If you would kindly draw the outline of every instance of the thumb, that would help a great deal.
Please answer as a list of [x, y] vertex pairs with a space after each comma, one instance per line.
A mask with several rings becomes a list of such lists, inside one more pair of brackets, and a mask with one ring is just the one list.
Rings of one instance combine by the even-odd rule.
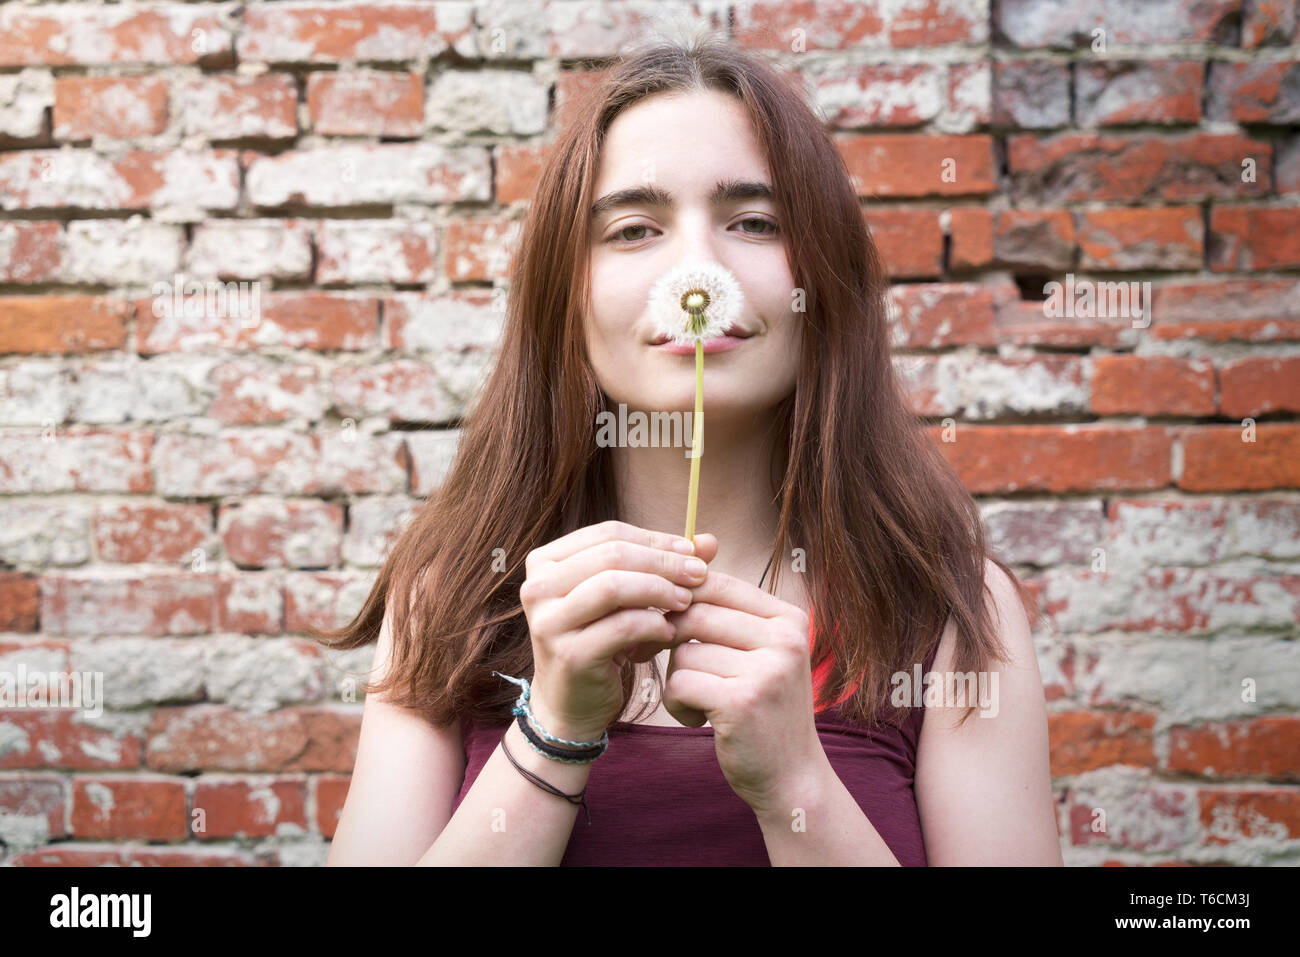
[[707, 563], [712, 561], [716, 557], [718, 550], [718, 541], [715, 535], [707, 533], [697, 533], [694, 537], [695, 555]]

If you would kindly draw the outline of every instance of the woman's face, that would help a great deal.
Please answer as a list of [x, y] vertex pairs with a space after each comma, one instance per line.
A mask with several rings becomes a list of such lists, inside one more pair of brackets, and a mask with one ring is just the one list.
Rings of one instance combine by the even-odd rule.
[[784, 245], [784, 224], [779, 222], [773, 199], [760, 195], [713, 196], [720, 184], [771, 184], [766, 164], [741, 103], [727, 94], [713, 91], [658, 95], [637, 102], [614, 119], [604, 140], [595, 192], [597, 202], [615, 192], [647, 186], [666, 194], [666, 205], [645, 197], [600, 211], [591, 223], [590, 273], [591, 305], [584, 324], [588, 355], [601, 386], [613, 403], [644, 411], [693, 410], [695, 391], [695, 354], [674, 354], [652, 344], [658, 335], [648, 314], [647, 298], [654, 281], [683, 260], [705, 260], [721, 264], [736, 277], [745, 300], [735, 325], [750, 336], [731, 350], [705, 354], [705, 400], [709, 421], [762, 413], [790, 394], [796, 382], [800, 344], [797, 314], [792, 310], [793, 283]]

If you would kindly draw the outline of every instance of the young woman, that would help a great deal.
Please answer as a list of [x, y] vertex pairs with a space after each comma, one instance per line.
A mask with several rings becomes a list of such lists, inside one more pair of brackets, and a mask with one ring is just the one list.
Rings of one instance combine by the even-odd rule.
[[[506, 323], [497, 364], [465, 421], [453, 470], [394, 545], [364, 608], [348, 627], [319, 637], [336, 649], [378, 641], [351, 786], [329, 856], [329, 864], [1061, 864], [1050, 775], [1045, 701], [1016, 577], [987, 553], [977, 507], [910, 411], [891, 364], [884, 275], [857, 198], [833, 143], [797, 88], [760, 58], [711, 38], [639, 48], [610, 69], [553, 144], [513, 260]], [[746, 303], [728, 337], [705, 360], [705, 442], [694, 549], [681, 538], [690, 460], [681, 447], [605, 447], [596, 440], [601, 411], [692, 411], [695, 356], [661, 345], [647, 316], [646, 295], [659, 276], [686, 260], [716, 262], [736, 276]], [[923, 697], [918, 675], [982, 674], [996, 701]], [[599, 756], [579, 763], [553, 755], [599, 740]], [[529, 741], [542, 731], [567, 743], [545, 751]], [[526, 679], [530, 717], [511, 714]]]

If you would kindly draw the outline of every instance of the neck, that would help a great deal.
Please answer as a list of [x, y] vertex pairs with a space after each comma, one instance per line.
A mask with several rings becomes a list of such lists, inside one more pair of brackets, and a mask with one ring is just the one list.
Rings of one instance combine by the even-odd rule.
[[[778, 528], [779, 512], [770, 484], [773, 435], [770, 410], [756, 416], [722, 421], [718, 417], [706, 418], [699, 481], [696, 530], [716, 535], [719, 553], [709, 567], [757, 585], [772, 551]], [[641, 527], [682, 535], [684, 531], [691, 464], [687, 449], [666, 447], [616, 447], [611, 449], [620, 505], [619, 519]]]

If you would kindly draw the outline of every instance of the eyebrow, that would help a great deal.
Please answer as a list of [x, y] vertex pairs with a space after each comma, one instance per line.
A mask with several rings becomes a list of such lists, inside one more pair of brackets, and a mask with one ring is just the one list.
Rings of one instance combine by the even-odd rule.
[[[674, 206], [673, 196], [665, 190], [655, 185], [643, 185], [611, 192], [600, 198], [592, 205], [591, 214], [593, 220], [615, 208], [633, 205], [666, 207], [670, 208]], [[709, 197], [710, 204], [717, 205], [744, 199], [775, 199], [771, 187], [765, 182], [733, 179], [720, 181], [715, 185]]]

